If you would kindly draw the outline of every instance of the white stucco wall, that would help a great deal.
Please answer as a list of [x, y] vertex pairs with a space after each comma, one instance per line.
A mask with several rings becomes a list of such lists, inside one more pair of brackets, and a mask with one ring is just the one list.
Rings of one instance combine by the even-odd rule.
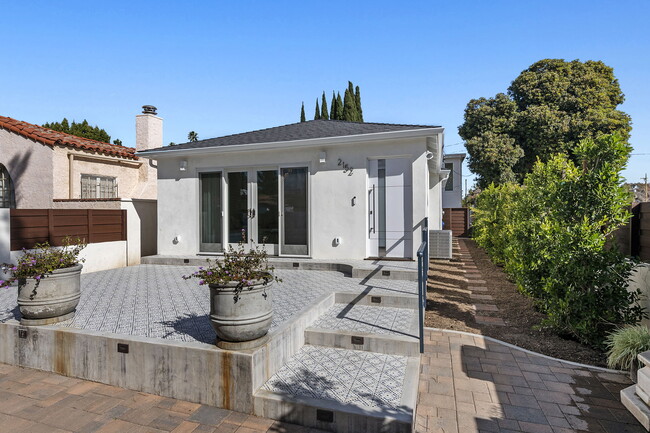
[[[650, 263], [640, 263], [635, 269], [628, 283], [628, 290], [641, 290], [641, 298], [639, 303], [644, 309], [645, 307], [647, 313], [650, 313]], [[646, 326], [650, 327], [650, 319], [644, 319], [640, 322]]]
[[[127, 241], [115, 241], [113, 242], [106, 242], [90, 244], [80, 253], [80, 258], [84, 258], [82, 273], [86, 273], [123, 267], [127, 266]], [[10, 255], [10, 263], [17, 263], [18, 258], [22, 255], [22, 251], [12, 251]]]
[[[158, 253], [166, 255], [196, 254], [199, 250], [199, 191], [198, 172], [203, 171], [216, 171], [225, 167], [232, 169], [253, 167], [308, 166], [310, 170], [310, 223], [311, 257], [323, 259], [338, 258], [365, 258], [368, 223], [367, 194], [367, 166], [369, 158], [409, 157], [412, 161], [413, 207], [412, 221], [413, 227], [413, 257], [415, 257], [421, 236], [420, 229], [422, 220], [431, 211], [438, 212], [431, 220], [440, 219], [439, 211], [433, 206], [427, 207], [428, 182], [425, 138], [365, 143], [284, 150], [269, 150], [250, 152], [235, 152], [192, 157], [162, 158], [158, 161]], [[354, 169], [350, 177], [338, 165], [339, 158]], [[328, 161], [324, 164], [319, 164], [319, 153], [326, 151]], [[188, 160], [187, 171], [178, 170], [182, 159]], [[334, 247], [333, 240], [337, 237], [341, 238], [343, 243]], [[172, 242], [177, 236], [181, 239], [176, 245]], [[356, 197], [354, 207], [351, 200]]]
[[51, 207], [53, 195], [52, 173], [53, 169], [52, 148], [9, 131], [0, 128], [0, 162], [8, 171], [13, 181], [17, 208], [28, 209], [46, 208]]
[[[0, 264], [10, 262], [11, 257], [10, 252], [10, 209], [0, 208]], [[0, 280], [4, 280], [6, 276], [2, 271], [0, 267]]]
[[443, 168], [445, 163], [453, 163], [453, 169], [450, 174], [450, 178], [453, 178], [453, 190], [449, 191], [443, 188], [442, 191], [442, 208], [458, 208], [462, 207], [462, 194], [463, 188], [462, 181], [463, 183], [462, 172], [462, 161], [465, 155], [459, 154], [452, 154], [450, 155], [445, 155], [443, 161]]
[[120, 202], [120, 207], [127, 211], [127, 266], [139, 265], [143, 256], [156, 254], [157, 234], [157, 217], [156, 213], [157, 209], [157, 204], [155, 200], [139, 200], [125, 199]]

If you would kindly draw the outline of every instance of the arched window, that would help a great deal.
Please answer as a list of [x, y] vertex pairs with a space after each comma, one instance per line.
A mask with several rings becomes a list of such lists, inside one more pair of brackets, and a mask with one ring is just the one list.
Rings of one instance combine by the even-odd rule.
[[9, 174], [5, 167], [0, 163], [0, 208], [15, 208], [15, 196], [13, 183]]

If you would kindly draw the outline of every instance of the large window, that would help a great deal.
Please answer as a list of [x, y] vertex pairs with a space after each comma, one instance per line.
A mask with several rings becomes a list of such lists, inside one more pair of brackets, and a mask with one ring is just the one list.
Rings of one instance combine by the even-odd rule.
[[116, 177], [99, 176], [95, 175], [81, 174], [81, 199], [97, 199], [118, 198], [118, 188]]
[[13, 184], [8, 172], [4, 166], [0, 163], [0, 208], [15, 208], [15, 196]]
[[450, 171], [448, 178], [445, 185], [445, 191], [453, 191], [454, 189], [454, 185], [453, 181], [454, 177], [454, 164], [452, 163], [445, 163], [445, 169]]

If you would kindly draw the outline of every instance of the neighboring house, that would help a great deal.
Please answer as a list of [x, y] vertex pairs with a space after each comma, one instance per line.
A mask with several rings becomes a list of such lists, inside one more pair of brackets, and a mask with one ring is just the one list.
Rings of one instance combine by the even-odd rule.
[[449, 175], [447, 179], [443, 190], [442, 203], [443, 208], [462, 208], [462, 163], [466, 156], [464, 153], [457, 153], [455, 154], [445, 154], [443, 157], [443, 166], [444, 170], [448, 171]]
[[140, 152], [136, 155], [157, 159], [158, 165], [158, 253], [164, 255], [219, 254], [228, 246], [242, 241], [247, 245], [264, 243], [270, 255], [310, 257], [320, 259], [358, 259], [383, 257], [399, 259], [414, 259], [421, 241], [421, 230], [426, 216], [431, 230], [441, 229], [442, 205], [442, 157], [443, 127], [315, 120]]
[[[149, 166], [149, 161], [135, 155], [136, 149], [74, 136], [0, 115], [0, 207], [9, 207], [22, 209], [37, 208], [63, 208], [72, 207], [70, 203], [84, 200], [107, 201], [121, 199], [156, 199], [156, 168]], [[142, 143], [137, 147], [143, 149], [163, 145], [159, 143]]]
[[155, 107], [145, 106], [145, 111], [136, 117], [136, 149], [74, 136], [0, 115], [0, 208], [22, 209], [127, 209], [128, 242], [126, 264], [138, 264], [142, 255], [156, 254], [156, 211], [157, 181], [156, 168], [152, 160], [136, 156], [136, 151], [162, 147], [162, 119], [156, 116]]

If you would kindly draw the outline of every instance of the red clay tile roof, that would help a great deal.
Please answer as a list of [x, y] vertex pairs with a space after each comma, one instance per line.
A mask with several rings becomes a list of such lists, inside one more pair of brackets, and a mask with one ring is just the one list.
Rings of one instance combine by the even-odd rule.
[[17, 120], [4, 116], [0, 116], [0, 127], [28, 138], [50, 146], [59, 145], [71, 147], [78, 149], [93, 151], [107, 155], [135, 159], [139, 159], [135, 154], [135, 149], [76, 136], [56, 131], [40, 126]]

